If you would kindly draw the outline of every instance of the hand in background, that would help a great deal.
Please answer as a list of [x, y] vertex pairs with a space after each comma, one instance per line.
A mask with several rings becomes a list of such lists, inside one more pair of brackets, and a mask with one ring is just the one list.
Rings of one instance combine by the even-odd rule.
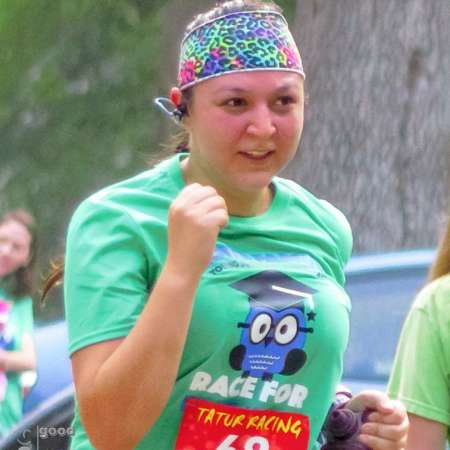
[[409, 425], [408, 417], [405, 409], [402, 403], [398, 401], [389, 399], [383, 392], [367, 390], [355, 395], [346, 405], [347, 408], [359, 412], [367, 409], [374, 410], [367, 417], [367, 421], [362, 425], [359, 438], [358, 439], [369, 447], [374, 450], [403, 450], [406, 446], [407, 436]]

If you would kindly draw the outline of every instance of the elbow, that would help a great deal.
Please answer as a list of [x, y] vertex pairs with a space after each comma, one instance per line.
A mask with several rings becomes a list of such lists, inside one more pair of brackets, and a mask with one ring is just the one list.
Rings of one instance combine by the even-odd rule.
[[123, 400], [111, 398], [106, 399], [92, 394], [89, 397], [85, 396], [77, 396], [80, 417], [86, 432], [94, 448], [98, 450], [133, 450], [151, 429], [157, 418], [151, 421], [147, 420], [144, 429], [143, 421], [138, 419], [141, 416], [132, 411], [131, 408], [124, 407]]

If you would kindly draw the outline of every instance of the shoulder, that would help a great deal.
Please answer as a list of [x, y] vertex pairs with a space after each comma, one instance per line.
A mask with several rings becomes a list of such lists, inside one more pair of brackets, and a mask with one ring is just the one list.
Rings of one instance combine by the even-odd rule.
[[[409, 312], [403, 326], [402, 334], [406, 345], [418, 346], [418, 342], [425, 342], [429, 343], [434, 342], [443, 358], [445, 354], [450, 367], [450, 274], [437, 279], [423, 287], [416, 296]], [[415, 340], [410, 340], [411, 336], [415, 336]]]
[[333, 239], [339, 250], [343, 265], [347, 262], [350, 257], [353, 244], [353, 238], [350, 224], [344, 214], [337, 208], [327, 201], [319, 198], [292, 180], [277, 177], [278, 185], [288, 192], [292, 198], [291, 207], [301, 207], [312, 219], [315, 223]]
[[13, 303], [13, 309], [20, 312], [31, 312], [33, 307], [33, 301], [31, 297], [29, 296], [26, 296], [15, 299]]
[[306, 209], [312, 214], [316, 216], [318, 220], [323, 221], [325, 225], [330, 226], [332, 225], [344, 228], [344, 232], [351, 233], [351, 229], [348, 221], [343, 213], [337, 208], [327, 201], [316, 196], [292, 180], [277, 177], [278, 183], [286, 189]]
[[437, 279], [427, 284], [418, 294], [413, 304], [412, 311], [419, 311], [425, 313], [432, 321], [446, 321], [450, 327], [450, 273]]
[[[91, 195], [79, 204], [72, 217], [69, 226], [69, 235], [81, 227], [96, 228], [101, 231], [102, 227], [136, 227], [141, 221], [143, 216], [148, 218], [166, 208], [176, 194], [177, 189], [166, 170], [170, 160], [166, 160], [151, 169], [130, 178], [106, 187]], [[115, 230], [120, 231], [120, 228]]]

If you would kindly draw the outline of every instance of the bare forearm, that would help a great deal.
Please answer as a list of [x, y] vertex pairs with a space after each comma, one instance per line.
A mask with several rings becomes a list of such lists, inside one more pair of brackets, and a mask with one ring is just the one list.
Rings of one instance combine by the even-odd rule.
[[132, 331], [100, 367], [91, 381], [92, 387], [80, 402], [82, 415], [87, 431], [97, 448], [119, 449], [133, 448], [156, 421], [166, 404], [175, 381], [190, 321], [193, 301], [199, 278], [177, 273], [165, 266], [149, 298], [146, 306]]
[[441, 450], [445, 450], [446, 436], [446, 427], [444, 424], [418, 416], [414, 414], [408, 414], [410, 425], [406, 450], [421, 450], [425, 449]]
[[30, 334], [24, 334], [22, 338], [22, 344], [20, 349], [12, 351], [0, 350], [0, 369], [6, 372], [19, 372], [28, 370], [32, 370], [36, 368], [36, 357], [32, 338]]
[[34, 355], [29, 354], [29, 352], [21, 351], [8, 351], [3, 353], [3, 362], [2, 367], [5, 372], [18, 372], [35, 369], [36, 364]]

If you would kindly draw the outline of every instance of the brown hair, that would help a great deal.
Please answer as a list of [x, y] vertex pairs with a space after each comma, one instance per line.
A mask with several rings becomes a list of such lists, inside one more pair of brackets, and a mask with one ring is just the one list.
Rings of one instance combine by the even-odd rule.
[[450, 219], [449, 217], [444, 234], [440, 242], [435, 260], [430, 269], [428, 279], [432, 281], [440, 277], [450, 273]]
[[45, 300], [48, 293], [53, 287], [62, 282], [64, 275], [64, 270], [65, 266], [63, 258], [60, 262], [51, 262], [51, 267], [50, 272], [45, 278], [43, 283], [42, 292], [40, 299], [41, 303], [45, 305]]
[[[236, 12], [260, 10], [276, 11], [282, 13], [282, 9], [277, 4], [270, 0], [226, 0], [228, 1], [218, 2], [214, 7], [207, 11], [196, 15], [192, 21], [186, 27], [185, 33], [189, 33], [194, 28], [223, 15]], [[64, 262], [52, 264], [51, 273], [45, 278], [40, 302], [44, 302], [47, 294], [52, 287], [62, 280], [64, 273]], [[184, 129], [172, 136], [164, 147], [172, 153], [178, 153], [184, 151], [189, 151], [189, 133]], [[189, 110], [193, 97], [193, 89], [187, 89], [182, 92], [181, 104], [178, 108], [181, 112], [181, 121], [184, 116], [189, 114]]]
[[206, 12], [196, 15], [194, 19], [187, 25], [185, 33], [187, 34], [195, 28], [202, 25], [207, 22], [226, 14], [245, 11], [265, 10], [270, 11], [282, 12], [282, 8], [272, 1], [270, 0], [265, 1], [263, 0], [226, 0], [228, 1], [217, 2], [215, 6]]
[[35, 221], [32, 215], [23, 209], [17, 209], [5, 213], [5, 214], [0, 217], [0, 225], [10, 221], [19, 223], [25, 227], [31, 236], [30, 251], [30, 256], [27, 265], [19, 268], [8, 277], [11, 277], [10, 293], [16, 297], [20, 297], [31, 294], [33, 290], [33, 270], [36, 258], [37, 250], [37, 242]]

